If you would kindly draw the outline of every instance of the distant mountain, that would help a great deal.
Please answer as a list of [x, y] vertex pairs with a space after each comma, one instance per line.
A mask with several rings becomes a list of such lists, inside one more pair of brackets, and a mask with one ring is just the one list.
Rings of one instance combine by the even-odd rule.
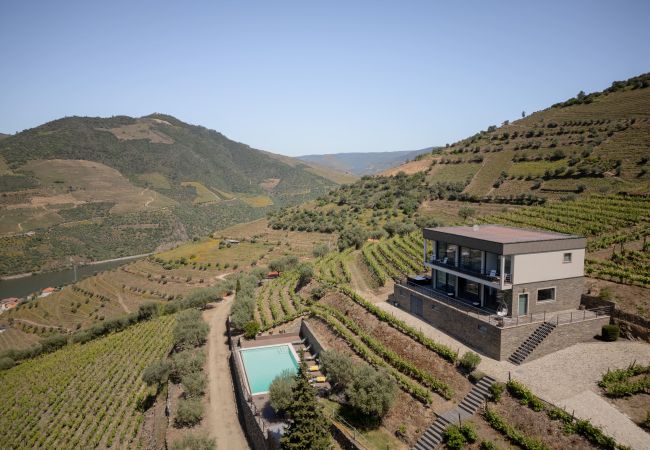
[[263, 217], [268, 210], [275, 207], [297, 204], [324, 194], [337, 184], [328, 178], [339, 178], [326, 170], [318, 171], [302, 161], [254, 149], [207, 128], [187, 124], [169, 115], [154, 114], [141, 118], [118, 116], [109, 118], [67, 117], [0, 139], [0, 274], [60, 266], [71, 256], [85, 260], [95, 260], [151, 251], [164, 244], [205, 234], [219, 228]]
[[359, 176], [376, 174], [392, 167], [399, 165], [416, 157], [422, 154], [431, 153], [434, 147], [424, 148], [426, 149], [417, 150], [382, 152], [361, 152], [299, 156], [298, 159], [340, 172], [344, 172]]

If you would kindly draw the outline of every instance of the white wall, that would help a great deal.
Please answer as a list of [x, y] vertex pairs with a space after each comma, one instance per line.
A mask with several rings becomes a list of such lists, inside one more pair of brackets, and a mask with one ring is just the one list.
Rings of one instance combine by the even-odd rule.
[[[585, 249], [577, 250], [565, 250], [561, 251], [529, 254], [514, 255], [513, 274], [513, 284], [519, 284], [566, 278], [570, 278], [584, 276], [584, 265]], [[563, 263], [563, 257], [564, 253], [572, 253], [572, 263]]]

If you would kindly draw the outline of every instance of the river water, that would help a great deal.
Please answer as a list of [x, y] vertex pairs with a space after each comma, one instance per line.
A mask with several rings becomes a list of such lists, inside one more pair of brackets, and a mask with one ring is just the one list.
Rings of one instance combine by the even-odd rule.
[[[40, 273], [30, 276], [6, 280], [0, 280], [0, 299], [10, 297], [16, 297], [21, 298], [50, 286], [54, 287], [74, 283], [74, 270], [71, 268], [53, 272]], [[99, 272], [115, 268], [138, 259], [142, 258], [142, 256], [134, 256], [133, 258], [123, 259], [116, 261], [102, 262], [90, 265], [77, 266], [77, 281], [94, 275]]]

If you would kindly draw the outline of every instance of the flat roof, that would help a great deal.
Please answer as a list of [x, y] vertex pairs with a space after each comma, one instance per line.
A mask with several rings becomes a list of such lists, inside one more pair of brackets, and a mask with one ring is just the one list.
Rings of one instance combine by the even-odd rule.
[[455, 226], [431, 228], [424, 228], [423, 233], [426, 239], [440, 240], [503, 255], [513, 254], [534, 253], [585, 248], [587, 239], [574, 235], [541, 230], [529, 229], [493, 224], [483, 224], [471, 226]]
[[565, 239], [572, 239], [579, 238], [579, 236], [554, 232], [513, 227], [509, 226], [492, 224], [484, 224], [486, 225], [464, 226], [454, 226], [429, 228], [439, 232], [452, 234], [505, 244], [512, 243], [532, 242]]

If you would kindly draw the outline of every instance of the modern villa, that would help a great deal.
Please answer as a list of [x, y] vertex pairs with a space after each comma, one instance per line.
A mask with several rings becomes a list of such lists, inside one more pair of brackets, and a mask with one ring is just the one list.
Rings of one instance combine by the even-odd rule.
[[584, 276], [585, 237], [498, 225], [451, 226], [423, 229], [424, 246], [423, 251], [424, 263], [431, 271], [431, 277], [413, 277], [396, 284], [394, 298], [396, 305], [412, 313], [490, 357], [497, 359], [509, 359], [518, 365], [530, 357], [538, 357], [581, 341], [592, 339], [609, 320], [608, 311], [602, 309], [588, 310], [580, 307]]

